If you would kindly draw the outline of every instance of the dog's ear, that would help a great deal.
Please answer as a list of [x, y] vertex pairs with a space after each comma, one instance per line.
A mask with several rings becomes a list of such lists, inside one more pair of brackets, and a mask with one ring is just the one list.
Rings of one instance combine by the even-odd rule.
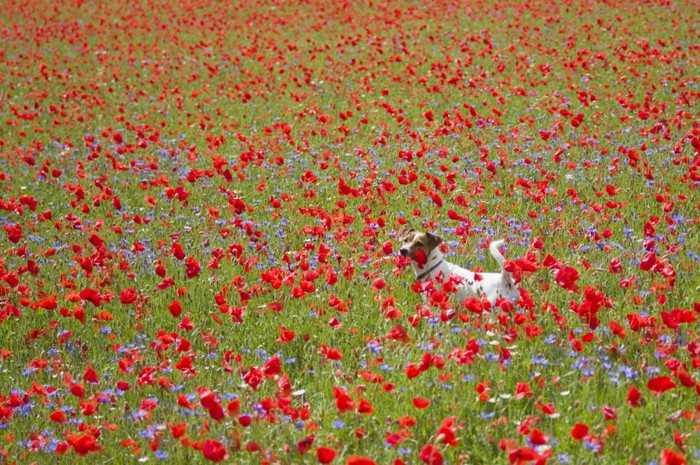
[[427, 245], [430, 250], [432, 250], [439, 246], [443, 241], [444, 240], [440, 237], [436, 235], [429, 232], [426, 235], [428, 239], [428, 243]]
[[404, 228], [398, 232], [397, 239], [399, 241], [404, 241], [407, 236], [412, 232], [416, 231], [415, 230], [411, 228]]

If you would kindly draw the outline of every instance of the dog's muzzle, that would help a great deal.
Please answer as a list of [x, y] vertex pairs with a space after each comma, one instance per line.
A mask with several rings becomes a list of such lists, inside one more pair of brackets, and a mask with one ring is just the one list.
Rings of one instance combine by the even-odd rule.
[[406, 257], [408, 254], [408, 249], [405, 249], [403, 248], [399, 250], [400, 255], [404, 257]]

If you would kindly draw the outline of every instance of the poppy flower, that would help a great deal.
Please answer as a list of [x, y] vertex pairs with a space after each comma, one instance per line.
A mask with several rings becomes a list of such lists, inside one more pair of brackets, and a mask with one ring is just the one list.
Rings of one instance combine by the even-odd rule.
[[181, 244], [175, 242], [172, 244], [171, 251], [173, 255], [173, 256], [179, 260], [183, 260], [186, 256], [186, 255], [183, 248]]
[[137, 293], [133, 288], [129, 288], [124, 290], [120, 293], [119, 299], [122, 304], [130, 304], [135, 302], [137, 297]]
[[375, 461], [367, 457], [362, 456], [358, 456], [350, 455], [346, 461], [346, 465], [376, 465]]
[[531, 463], [536, 460], [540, 460], [540, 456], [532, 447], [520, 447], [510, 451], [508, 455], [509, 463], [512, 465], [526, 465]]
[[221, 462], [227, 460], [229, 456], [226, 448], [223, 444], [218, 441], [211, 439], [206, 439], [202, 445], [202, 453], [205, 458], [214, 462]]
[[169, 311], [173, 317], [178, 318], [181, 314], [183, 309], [182, 308], [180, 302], [176, 299], [174, 299], [167, 307]]
[[243, 373], [243, 379], [247, 384], [253, 388], [253, 390], [257, 390], [260, 384], [263, 380], [263, 371], [255, 367], [250, 366], [248, 370]]
[[61, 424], [66, 422], [66, 418], [64, 413], [62, 410], [58, 409], [49, 415], [49, 419], [53, 421]]
[[572, 438], [580, 441], [585, 439], [589, 434], [589, 428], [587, 425], [580, 423], [576, 423], [572, 429], [571, 434]]
[[69, 438], [69, 442], [70, 444], [78, 455], [84, 456], [92, 452], [96, 452], [102, 449], [102, 446], [98, 445], [96, 439], [91, 435], [82, 435], [75, 437]]
[[547, 443], [549, 439], [548, 438], [543, 432], [538, 429], [534, 429], [531, 434], [530, 437], [530, 441], [533, 445], [538, 446], [543, 445]]
[[279, 338], [275, 341], [278, 343], [282, 343], [291, 342], [295, 337], [295, 332], [292, 330], [286, 329], [288, 328], [284, 325], [280, 325], [278, 328], [279, 334]]
[[87, 382], [95, 384], [99, 383], [99, 379], [96, 372], [92, 366], [88, 365], [83, 375], [83, 379]]
[[687, 460], [684, 455], [675, 451], [671, 449], [663, 449], [661, 456], [660, 465], [687, 465]]
[[374, 409], [371, 403], [366, 399], [362, 398], [357, 403], [357, 412], [362, 414], [369, 415], [373, 414], [374, 413]]
[[183, 436], [186, 431], [188, 424], [186, 423], [178, 423], [170, 426], [170, 430], [174, 438], [178, 439], [179, 438]]
[[380, 290], [384, 288], [386, 286], [386, 282], [385, 280], [381, 278], [376, 278], [372, 283], [372, 288], [375, 293]]
[[71, 385], [69, 389], [72, 394], [79, 398], [83, 398], [85, 395], [85, 389], [82, 383], [77, 383], [72, 385]]
[[23, 232], [22, 228], [19, 224], [9, 225], [6, 224], [2, 227], [7, 234], [7, 236], [11, 243], [16, 244], [20, 241], [23, 236]]
[[323, 354], [324, 357], [330, 360], [341, 360], [343, 356], [339, 350], [322, 344], [319, 348], [319, 352]]
[[416, 377], [422, 373], [422, 370], [417, 366], [411, 363], [406, 368], [406, 374], [408, 378], [408, 379], [412, 379]]
[[199, 262], [195, 258], [190, 256], [187, 259], [185, 263], [186, 269], [186, 279], [190, 279], [194, 278], [198, 276], [201, 270], [201, 266]]
[[208, 410], [211, 417], [218, 422], [221, 422], [225, 415], [221, 404], [215, 393], [207, 389], [203, 389], [200, 395], [200, 402], [203, 407]]
[[565, 266], [558, 270], [555, 276], [555, 280], [558, 285], [567, 290], [574, 292], [578, 292], [578, 287], [575, 282], [579, 279], [579, 274], [577, 270], [571, 267]]
[[297, 452], [301, 455], [303, 455], [310, 450], [311, 450], [313, 443], [315, 439], [315, 434], [311, 434], [300, 440], [297, 444]]
[[337, 455], [337, 451], [331, 448], [325, 447], [318, 447], [316, 451], [317, 455], [317, 459], [319, 463], [325, 464], [329, 464], [335, 459]]
[[668, 390], [673, 389], [677, 387], [676, 383], [668, 376], [662, 376], [649, 379], [647, 383], [647, 388], [652, 391], [656, 393], [657, 396]]
[[335, 400], [336, 407], [340, 413], [354, 410], [355, 405], [353, 400], [347, 393], [345, 389], [341, 387], [333, 387], [333, 393]]
[[420, 452], [419, 457], [421, 460], [423, 462], [430, 465], [443, 465], [444, 461], [444, 458], [438, 448], [437, 448], [430, 444], [426, 444]]
[[618, 417], [616, 410], [614, 408], [607, 406], [602, 406], [601, 409], [606, 420], [616, 420]]
[[86, 288], [81, 290], [79, 294], [80, 299], [84, 301], [88, 301], [92, 303], [94, 307], [99, 307], [103, 300], [102, 296], [97, 290], [90, 288]]
[[393, 254], [393, 245], [391, 241], [385, 241], [382, 245], [382, 250], [383, 254], [388, 256]]
[[423, 409], [429, 406], [430, 404], [430, 399], [417, 397], [412, 399], [412, 402], [415, 407], [419, 409]]
[[455, 424], [456, 419], [453, 417], [444, 419], [442, 423], [435, 436], [436, 440], [443, 444], [446, 444], [452, 447], [456, 447], [458, 444], [458, 440], [456, 434], [456, 432], [459, 426]]
[[240, 411], [240, 400], [239, 398], [235, 398], [228, 402], [226, 409], [228, 413], [228, 415], [232, 417], [235, 416], [239, 415]]
[[514, 398], [517, 400], [521, 400], [525, 398], [530, 398], [534, 395], [530, 388], [529, 383], [522, 383], [522, 382], [517, 384]]

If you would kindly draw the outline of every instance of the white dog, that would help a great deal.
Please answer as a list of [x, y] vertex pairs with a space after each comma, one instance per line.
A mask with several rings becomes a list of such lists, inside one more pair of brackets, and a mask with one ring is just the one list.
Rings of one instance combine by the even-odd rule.
[[[450, 279], [456, 280], [457, 290], [454, 295], [461, 302], [469, 297], [486, 298], [493, 306], [499, 298], [517, 300], [520, 295], [519, 291], [510, 273], [504, 269], [504, 257], [497, 248], [504, 240], [499, 240], [491, 242], [489, 249], [492, 255], [500, 265], [501, 273], [478, 273], [460, 267], [445, 260], [438, 247], [443, 242], [442, 238], [431, 233], [418, 232], [413, 229], [404, 229], [398, 233], [398, 239], [402, 243], [399, 251], [402, 256], [411, 258], [417, 281], [423, 282], [440, 277], [444, 282]], [[416, 258], [423, 256], [423, 260], [416, 260]]]

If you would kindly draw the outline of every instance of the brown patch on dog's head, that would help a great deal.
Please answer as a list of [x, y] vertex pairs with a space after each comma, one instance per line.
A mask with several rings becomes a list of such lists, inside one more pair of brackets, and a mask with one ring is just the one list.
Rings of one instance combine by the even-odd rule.
[[403, 228], [398, 232], [397, 239], [398, 241], [402, 242], [407, 238], [409, 234], [410, 234], [416, 231], [412, 228]]
[[431, 252], [443, 242], [443, 239], [436, 235], [431, 233], [418, 232], [413, 229], [406, 228], [400, 231], [397, 238], [401, 243], [401, 247], [399, 251], [402, 256], [415, 259], [417, 253], [422, 250], [426, 257], [430, 255]]

